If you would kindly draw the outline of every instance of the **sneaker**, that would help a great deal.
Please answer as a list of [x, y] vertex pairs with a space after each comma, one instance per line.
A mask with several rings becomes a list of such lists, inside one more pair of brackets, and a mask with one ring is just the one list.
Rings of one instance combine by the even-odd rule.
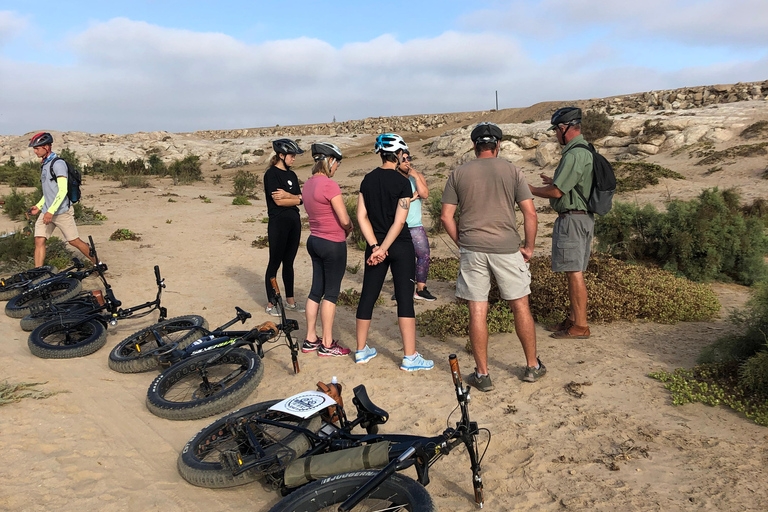
[[413, 297], [413, 298], [419, 300], [431, 301], [435, 301], [437, 299], [427, 290], [426, 286], [422, 291], [416, 290]]
[[533, 367], [526, 367], [526, 369], [523, 377], [523, 381], [528, 382], [535, 382], [541, 378], [545, 375], [547, 371], [545, 366], [537, 356], [539, 368]]
[[414, 358], [404, 357], [400, 366], [400, 369], [406, 371], [431, 370], [434, 366], [433, 360], [426, 360], [417, 352]]
[[269, 315], [277, 317], [280, 317], [281, 315], [279, 307], [276, 305], [272, 306], [268, 306], [265, 308], [265, 312]]
[[335, 357], [346, 356], [351, 353], [350, 349], [343, 347], [339, 345], [337, 340], [333, 340], [330, 347], [326, 347], [321, 343], [318, 349], [318, 356], [325, 357]]
[[305, 308], [298, 303], [294, 302], [296, 303], [292, 304], [285, 303], [285, 309], [286, 311], [299, 312], [305, 312]]
[[396, 296], [394, 293], [391, 297], [391, 300], [395, 301], [396, 300]]
[[481, 376], [477, 374], [477, 368], [474, 369], [476, 370], [466, 377], [466, 383], [474, 387], [478, 390], [482, 392], [488, 392], [494, 389], [494, 386], [491, 379], [489, 375]]
[[313, 343], [306, 339], [304, 341], [301, 349], [303, 353], [307, 353], [317, 351], [322, 344], [322, 338], [318, 338]]
[[365, 348], [355, 352], [355, 362], [358, 364], [365, 364], [377, 355], [376, 349], [370, 347], [366, 344]]

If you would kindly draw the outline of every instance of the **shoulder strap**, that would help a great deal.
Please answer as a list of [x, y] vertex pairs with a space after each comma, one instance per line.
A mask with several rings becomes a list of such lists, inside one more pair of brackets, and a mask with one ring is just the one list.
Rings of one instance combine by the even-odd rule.
[[[574, 145], [566, 151], [566, 153], [572, 149], [577, 148], [582, 148], [587, 150], [594, 155], [597, 152], [592, 144], [585, 144], [579, 143]], [[571, 191], [575, 191], [579, 195], [586, 205], [588, 200], [581, 192], [574, 187]], [[593, 173], [594, 171], [594, 161], [593, 163]]]
[[62, 160], [62, 158], [58, 156], [57, 156], [52, 160], [51, 160], [49, 169], [51, 177], [51, 181], [56, 181], [57, 178], [56, 178], [53, 167], [54, 167], [55, 162], [59, 160]]

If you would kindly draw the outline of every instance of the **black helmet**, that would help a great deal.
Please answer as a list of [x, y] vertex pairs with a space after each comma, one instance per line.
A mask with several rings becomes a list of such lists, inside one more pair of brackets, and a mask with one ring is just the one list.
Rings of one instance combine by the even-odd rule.
[[554, 112], [551, 118], [551, 126], [548, 130], [553, 130], [556, 126], [561, 124], [572, 125], [581, 123], [582, 115], [581, 109], [576, 107], [565, 107], [559, 109]]
[[471, 139], [473, 143], [485, 143], [501, 141], [503, 136], [502, 131], [497, 124], [489, 122], [481, 122], [471, 131]]
[[341, 150], [335, 145], [330, 143], [320, 142], [311, 145], [311, 152], [315, 161], [320, 160], [327, 157], [336, 159], [339, 163], [343, 158]]
[[51, 134], [47, 132], [43, 132], [35, 135], [31, 138], [28, 147], [37, 147], [47, 145], [51, 145], [53, 142], [53, 138]]
[[290, 139], [279, 139], [272, 142], [273, 150], [278, 154], [283, 154], [287, 155], [291, 154], [296, 155], [305, 153], [302, 149], [300, 149], [297, 143]]

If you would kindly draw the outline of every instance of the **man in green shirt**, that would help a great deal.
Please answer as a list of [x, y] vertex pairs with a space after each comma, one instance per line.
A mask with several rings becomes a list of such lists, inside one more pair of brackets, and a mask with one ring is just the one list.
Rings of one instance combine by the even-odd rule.
[[581, 133], [581, 109], [574, 107], [566, 107], [557, 110], [552, 117], [550, 130], [554, 130], [558, 141], [562, 146], [562, 157], [552, 178], [541, 174], [544, 186], [538, 187], [530, 186], [531, 193], [535, 196], [549, 199], [551, 207], [559, 214], [553, 227], [552, 246], [552, 271], [557, 272], [566, 272], [570, 304], [568, 317], [559, 324], [547, 326], [547, 330], [554, 331], [551, 337], [561, 339], [585, 339], [591, 337], [587, 321], [587, 292], [583, 273], [587, 268], [594, 231], [594, 215], [587, 211], [586, 199], [590, 194], [593, 178], [593, 156], [588, 149], [573, 146], [578, 144], [587, 145]]

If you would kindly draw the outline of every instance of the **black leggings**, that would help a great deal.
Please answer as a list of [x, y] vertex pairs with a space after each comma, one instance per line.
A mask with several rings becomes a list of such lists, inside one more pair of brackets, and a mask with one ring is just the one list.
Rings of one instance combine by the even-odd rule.
[[342, 279], [346, 271], [347, 255], [347, 249], [346, 242], [336, 242], [310, 235], [307, 241], [307, 250], [312, 260], [313, 270], [312, 286], [308, 298], [314, 302], [320, 303], [322, 299], [335, 304], [339, 295]]
[[301, 231], [301, 224], [298, 212], [287, 212], [276, 217], [270, 217], [268, 226], [269, 260], [265, 276], [265, 285], [269, 302], [274, 303], [274, 293], [269, 279], [277, 276], [277, 271], [282, 263], [282, 275], [284, 287], [283, 297], [294, 297], [294, 272], [293, 265], [299, 246]]
[[[396, 241], [389, 247], [388, 255], [381, 264], [371, 266], [366, 264], [361, 295], [356, 315], [356, 319], [367, 320], [372, 319], [372, 314], [375, 303], [379, 296], [388, 270], [391, 266], [397, 306], [397, 317], [402, 318], [415, 318], [414, 303], [415, 253], [412, 241], [408, 240], [404, 242]], [[373, 251], [368, 247], [365, 253], [366, 262]]]

